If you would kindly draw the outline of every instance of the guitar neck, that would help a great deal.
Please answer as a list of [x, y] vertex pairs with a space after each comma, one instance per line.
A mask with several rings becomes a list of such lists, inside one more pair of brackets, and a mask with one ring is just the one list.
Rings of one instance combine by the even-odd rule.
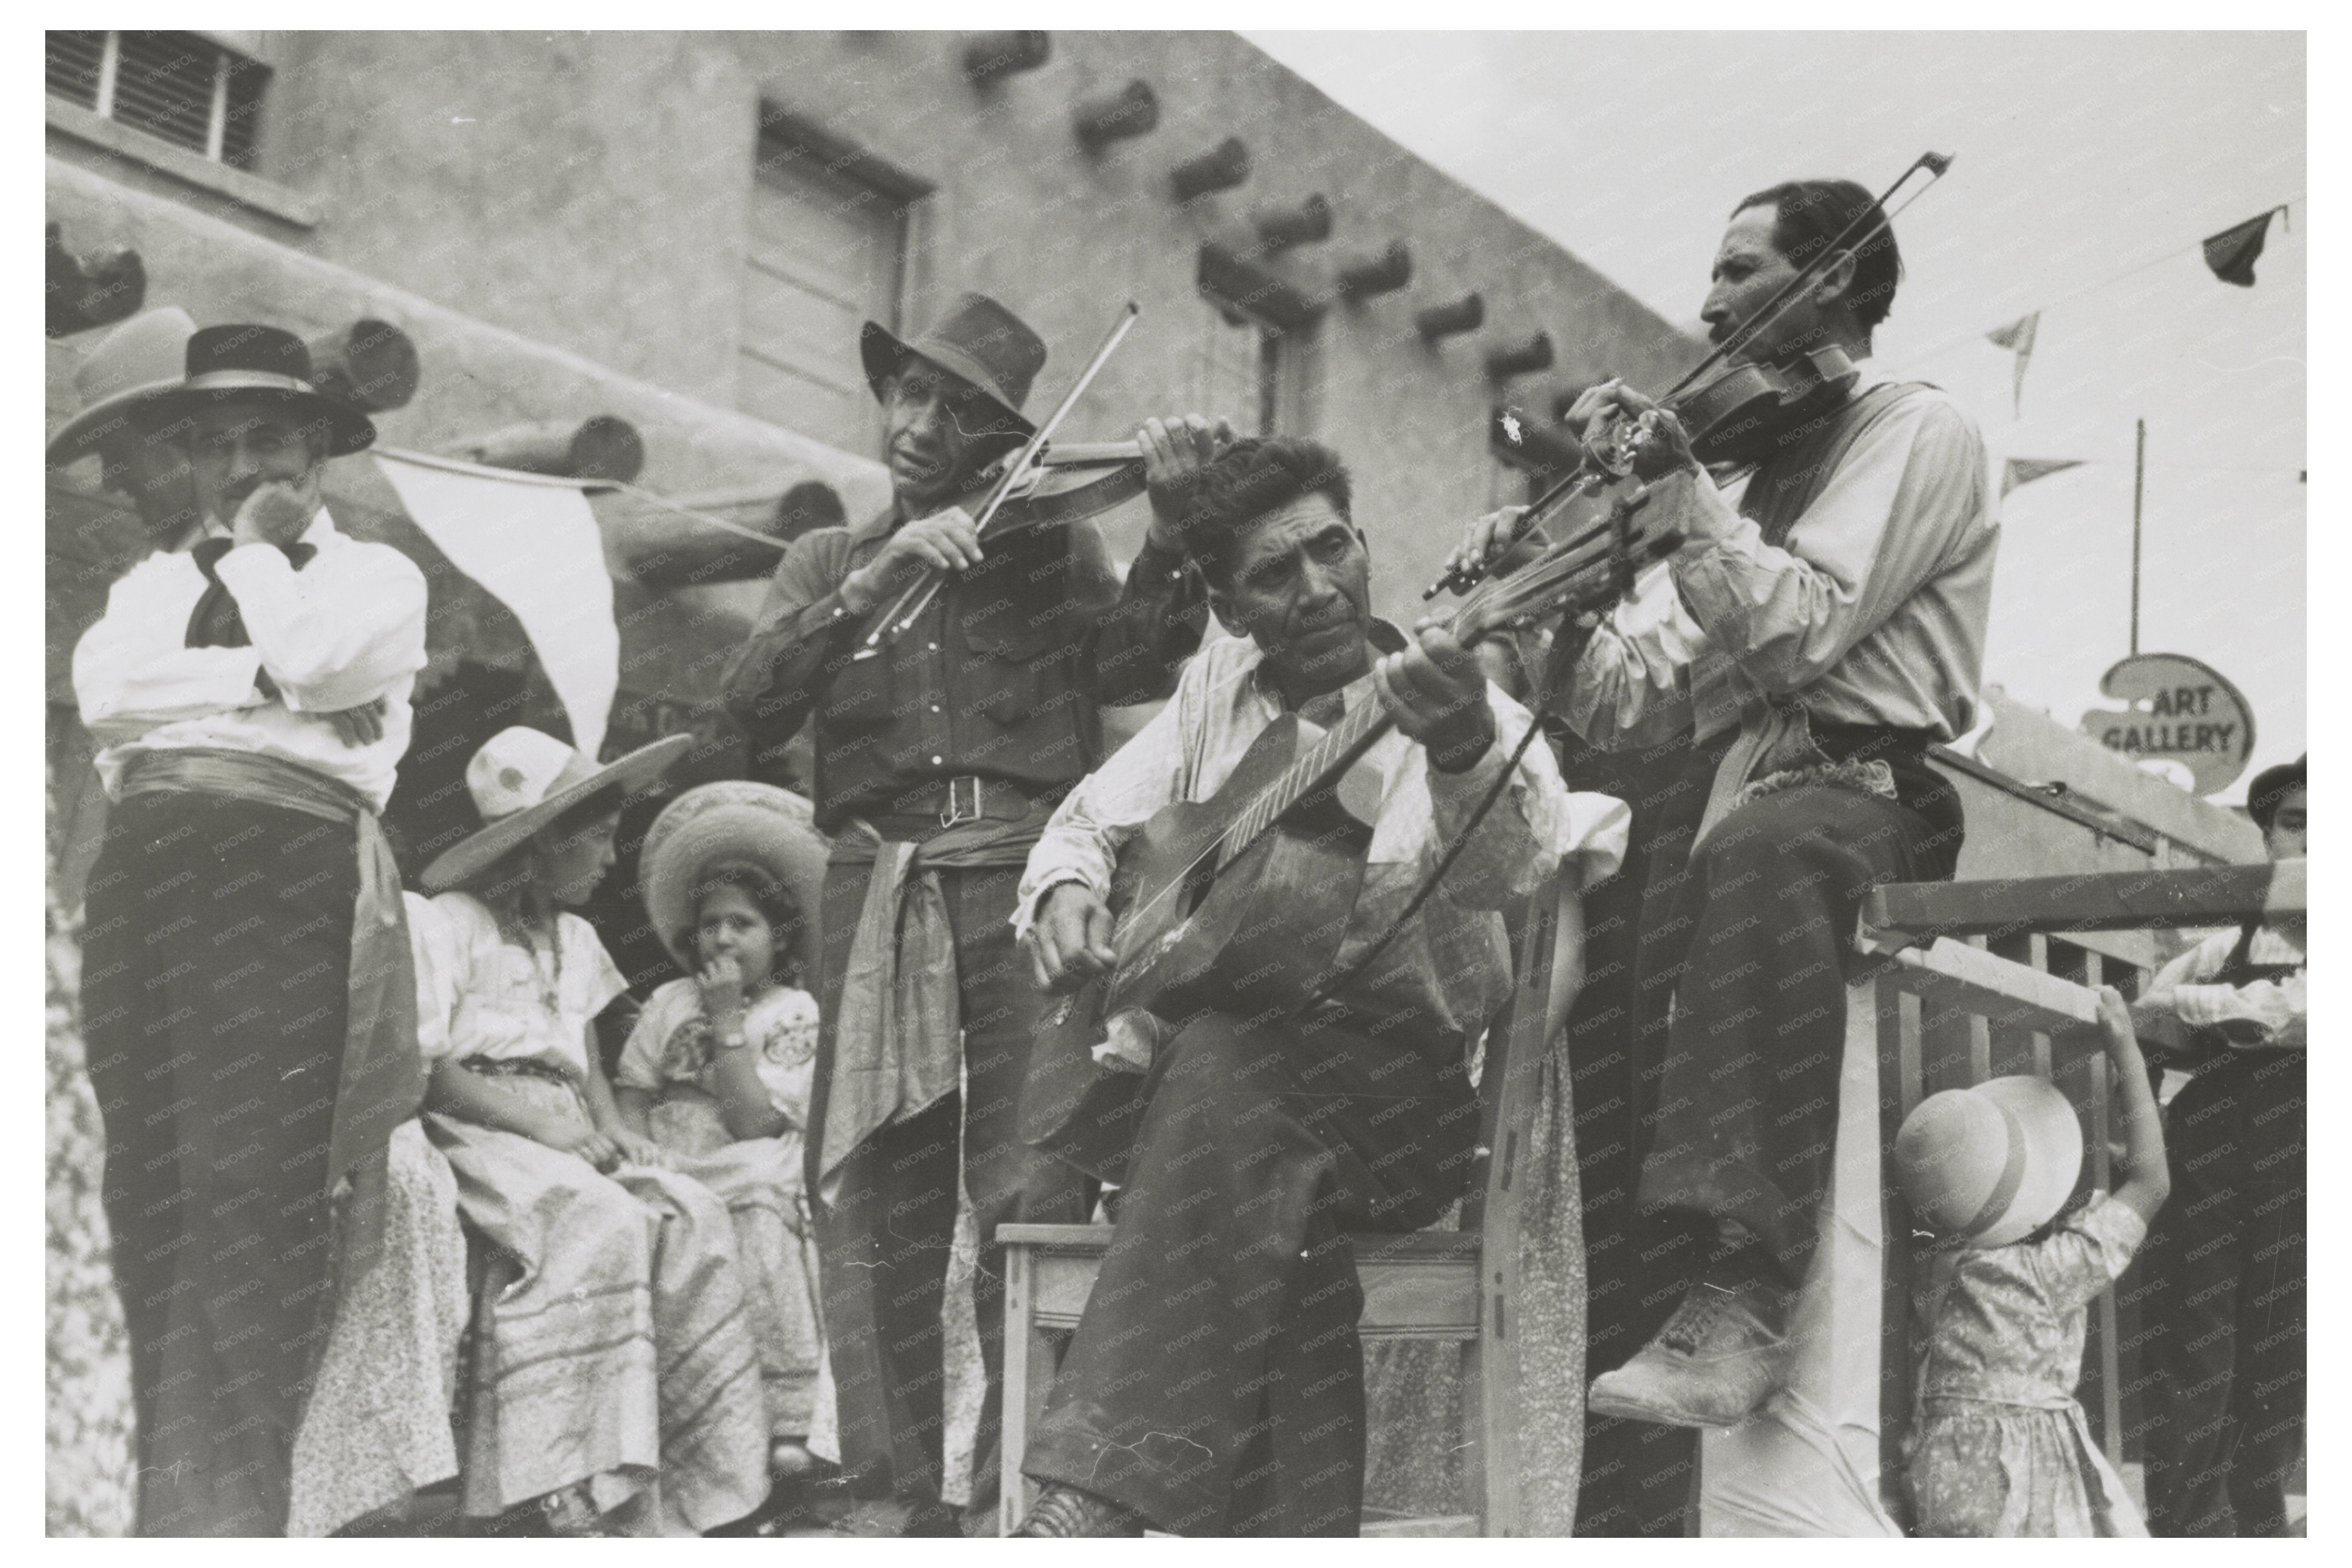
[[1217, 869], [1231, 862], [1295, 805], [1343, 772], [1364, 754], [1390, 729], [1391, 721], [1381, 702], [1367, 699], [1345, 713], [1339, 721], [1303, 750], [1288, 769], [1262, 793], [1220, 837], [1213, 864]]

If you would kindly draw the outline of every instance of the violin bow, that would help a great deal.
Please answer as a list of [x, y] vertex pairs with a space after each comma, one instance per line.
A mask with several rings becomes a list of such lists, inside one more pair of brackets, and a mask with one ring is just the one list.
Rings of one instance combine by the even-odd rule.
[[[1660, 401], [1669, 400], [1752, 342], [1791, 307], [1798, 296], [1842, 259], [1890, 226], [1895, 214], [1885, 208], [1897, 191], [1923, 168], [1929, 172], [1931, 184], [1949, 169], [1957, 155], [1925, 152], [1874, 201], [1873, 206], [1848, 222], [1820, 254], [1800, 269], [1749, 319], [1661, 395]], [[1575, 493], [1591, 475], [1590, 447], [1586, 447], [1586, 460], [1528, 504], [1515, 523], [1509, 543], [1515, 544]], [[1483, 566], [1444, 575], [1423, 593], [1424, 602], [1449, 589], [1465, 590], [1485, 574]], [[1854, 231], [1869, 220], [1872, 210], [1880, 214], [1876, 222], [1858, 237]]]
[[[1131, 300], [1126, 304], [1094, 355], [1047, 420], [1038, 426], [995, 484], [975, 521], [975, 532], [983, 536], [991, 521], [1022, 479], [1035, 468], [1051, 437], [1119, 345], [1139, 315], [1139, 306]], [[903, 634], [942, 589], [947, 574], [933, 567], [907, 590], [852, 658], [864, 658], [875, 656], [881, 639]]]

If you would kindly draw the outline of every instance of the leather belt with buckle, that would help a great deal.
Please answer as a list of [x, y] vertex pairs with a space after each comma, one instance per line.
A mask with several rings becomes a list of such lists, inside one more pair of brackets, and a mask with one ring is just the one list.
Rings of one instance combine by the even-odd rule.
[[938, 816], [942, 828], [951, 828], [962, 821], [981, 819], [985, 814], [985, 782], [976, 775], [952, 777], [947, 781], [947, 805]]
[[958, 775], [891, 801], [887, 807], [867, 814], [878, 821], [882, 818], [934, 818], [941, 830], [981, 818], [1016, 822], [1029, 816], [1037, 802], [1018, 786], [997, 780], [986, 780], [971, 775]]

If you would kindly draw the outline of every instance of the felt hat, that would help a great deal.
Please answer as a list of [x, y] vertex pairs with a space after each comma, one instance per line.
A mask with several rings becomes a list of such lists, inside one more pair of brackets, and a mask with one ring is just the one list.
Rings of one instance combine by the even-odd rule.
[[423, 872], [419, 882], [429, 894], [462, 887], [490, 868], [566, 811], [601, 792], [625, 795], [654, 781], [692, 746], [691, 736], [669, 735], [601, 766], [562, 741], [528, 727], [515, 725], [490, 738], [468, 763], [465, 777], [468, 792], [486, 826], [437, 857]]
[[727, 864], [751, 864], [791, 889], [803, 910], [802, 954], [804, 962], [815, 959], [814, 927], [820, 912], [829, 847], [814, 826], [813, 803], [793, 792], [751, 781], [730, 780], [703, 784], [683, 792], [662, 811], [647, 831], [640, 855], [640, 889], [654, 932], [684, 968], [694, 968], [684, 938], [695, 922], [694, 891], [712, 869]]
[[197, 330], [190, 315], [176, 307], [166, 307], [136, 314], [113, 329], [89, 350], [73, 374], [73, 382], [81, 407], [47, 444], [47, 463], [51, 466], [64, 465], [98, 449], [107, 437], [125, 429], [130, 412], [181, 387], [185, 374], [187, 344]]
[[185, 351], [185, 380], [156, 399], [161, 412], [173, 415], [230, 397], [260, 397], [283, 400], [307, 419], [314, 419], [327, 427], [330, 456], [348, 456], [366, 449], [375, 440], [376, 429], [365, 413], [320, 394], [313, 383], [310, 351], [300, 338], [282, 329], [259, 324], [231, 324], [199, 329], [189, 338]]
[[2290, 763], [2276, 764], [2257, 773], [2248, 787], [2247, 801], [2249, 814], [2259, 827], [2267, 833], [2277, 808], [2287, 793], [2295, 788], [2307, 788], [2307, 753]]
[[860, 351], [869, 384], [877, 399], [884, 397], [884, 381], [898, 371], [909, 354], [918, 355], [970, 384], [1004, 413], [1007, 423], [994, 434], [1015, 432], [1026, 438], [1035, 426], [1020, 413], [1035, 376], [1046, 362], [1048, 351], [1043, 340], [1007, 308], [985, 295], [966, 292], [940, 320], [910, 342], [900, 340], [879, 323], [867, 320], [861, 329]]
[[2065, 1096], [2046, 1079], [2032, 1076], [1998, 1077], [1969, 1089], [1941, 1091], [1920, 1101], [1898, 1131], [1895, 1149], [1900, 1184], [1916, 1219], [1939, 1234], [1959, 1236], [1979, 1248], [2003, 1246], [2023, 1239], [2061, 1212], [2080, 1173], [2084, 1140], [2079, 1121]]

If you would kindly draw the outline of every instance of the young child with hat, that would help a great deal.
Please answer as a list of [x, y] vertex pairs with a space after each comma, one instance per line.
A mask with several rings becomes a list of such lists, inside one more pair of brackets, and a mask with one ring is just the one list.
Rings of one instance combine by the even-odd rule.
[[430, 1059], [426, 1129], [457, 1178], [460, 1213], [492, 1251], [473, 1380], [464, 1510], [491, 1517], [536, 1500], [553, 1534], [703, 1532], [750, 1515], [767, 1497], [767, 1424], [742, 1279], [726, 1206], [620, 1116], [593, 1045], [592, 1022], [625, 985], [590, 924], [563, 907], [587, 899], [610, 866], [623, 795], [653, 781], [691, 743], [671, 736], [604, 766], [537, 730], [515, 726], [489, 739], [467, 765], [467, 787], [486, 826], [428, 865], [421, 879], [437, 917], [419, 933], [420, 1051]]
[[1916, 1223], [1935, 1231], [1947, 1252], [1930, 1265], [1919, 1312], [1929, 1331], [1906, 1461], [1918, 1534], [1933, 1536], [2146, 1536], [2145, 1523], [2095, 1441], [2075, 1395], [2085, 1339], [2086, 1306], [2126, 1268], [2170, 1190], [2160, 1121], [2126, 1005], [2114, 987], [2100, 988], [2100, 1016], [2126, 1146], [2116, 1190], [2060, 1218], [2080, 1172], [2084, 1134], [2070, 1102], [2052, 1083], [2033, 1076], [2007, 1077], [1926, 1098], [1905, 1121], [1895, 1142], [1899, 1180]]
[[803, 1147], [818, 1033], [818, 1003], [803, 984], [815, 956], [813, 912], [820, 908], [827, 845], [814, 826], [811, 803], [779, 787], [731, 780], [684, 791], [651, 825], [640, 857], [642, 892], [654, 931], [687, 975], [655, 990], [623, 1048], [614, 1082], [623, 1124], [667, 1151], [670, 1166], [702, 1182], [727, 1205], [734, 1224], [768, 1402], [772, 1471], [782, 1480], [811, 1475], [819, 1451], [835, 1460], [829, 1388], [824, 1387], [815, 1252], [803, 1187]]

